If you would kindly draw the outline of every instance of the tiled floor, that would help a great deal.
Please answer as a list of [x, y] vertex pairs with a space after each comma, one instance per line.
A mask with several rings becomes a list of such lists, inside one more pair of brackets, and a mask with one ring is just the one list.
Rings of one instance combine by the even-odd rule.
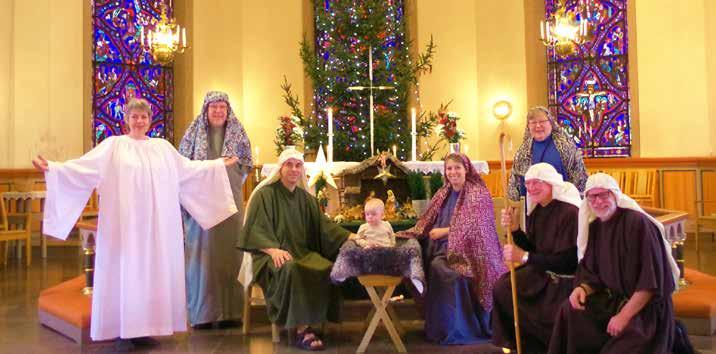
[[[41, 258], [36, 248], [31, 268], [26, 268], [16, 259], [11, 259], [6, 267], [0, 266], [0, 353], [113, 353], [115, 348], [113, 343], [99, 343], [81, 347], [70, 340], [38, 323], [37, 314], [37, 297], [41, 290], [78, 275], [81, 270], [81, 262], [77, 249], [73, 247], [52, 247], [46, 260]], [[250, 336], [242, 335], [240, 329], [190, 331], [159, 339], [159, 346], [137, 351], [142, 352], [173, 353], [306, 353], [287, 345], [284, 333], [281, 344], [275, 345], [271, 343], [270, 329], [265, 321], [257, 325]], [[406, 333], [404, 341], [409, 352], [424, 353], [502, 353], [499, 349], [487, 344], [468, 346], [438, 346], [425, 341], [422, 334], [422, 321], [412, 320], [406, 323]], [[362, 336], [361, 323], [348, 323], [341, 326], [327, 326], [326, 340], [328, 345], [326, 353], [354, 353]], [[701, 244], [702, 249], [697, 259], [692, 240], [687, 243], [686, 265], [716, 275], [716, 243], [712, 242], [709, 236], [703, 236]], [[393, 347], [385, 331], [379, 330], [368, 348], [367, 353], [394, 353]], [[716, 337], [692, 337], [695, 346], [703, 353], [716, 353]], [[359, 317], [369, 309], [366, 305], [353, 311]], [[409, 314], [403, 317], [402, 313], [411, 309], [400, 309], [401, 318], [411, 318]], [[262, 315], [258, 313], [253, 317], [260, 322]]]

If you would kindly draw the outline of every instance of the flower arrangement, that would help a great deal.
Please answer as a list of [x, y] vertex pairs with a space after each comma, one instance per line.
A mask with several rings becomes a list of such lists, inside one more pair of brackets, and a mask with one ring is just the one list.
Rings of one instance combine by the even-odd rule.
[[274, 142], [279, 155], [284, 150], [286, 146], [296, 145], [302, 141], [303, 133], [300, 122], [300, 118], [294, 115], [290, 116], [284, 115], [284, 116], [279, 117], [280, 126], [276, 130]]
[[439, 131], [439, 135], [450, 143], [459, 143], [460, 140], [464, 139], [465, 134], [463, 130], [457, 128], [457, 121], [461, 118], [454, 112], [438, 111], [438, 121], [437, 130]]

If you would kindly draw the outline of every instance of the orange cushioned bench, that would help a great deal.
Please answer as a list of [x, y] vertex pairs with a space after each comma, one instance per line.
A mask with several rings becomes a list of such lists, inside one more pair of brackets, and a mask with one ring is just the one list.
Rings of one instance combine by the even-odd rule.
[[38, 301], [38, 315], [40, 323], [70, 338], [80, 344], [90, 343], [89, 334], [91, 315], [91, 296], [83, 295], [81, 291], [85, 286], [85, 276], [82, 275], [44, 290], [40, 294]]
[[672, 295], [674, 310], [676, 317], [684, 322], [688, 330], [689, 334], [696, 335], [710, 336], [716, 332], [716, 277], [689, 268], [685, 268], [685, 277], [689, 284], [686, 288], [681, 289]]

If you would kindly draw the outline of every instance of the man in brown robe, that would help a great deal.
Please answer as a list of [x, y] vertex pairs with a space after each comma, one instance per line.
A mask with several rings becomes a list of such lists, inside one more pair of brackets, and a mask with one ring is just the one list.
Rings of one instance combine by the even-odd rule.
[[[568, 182], [564, 182], [562, 176], [548, 163], [539, 163], [530, 167], [525, 175], [525, 183], [527, 190], [527, 232], [520, 230], [516, 216], [508, 209], [502, 210], [502, 225], [511, 229], [516, 246], [505, 244], [503, 254], [505, 262], [519, 262], [523, 264], [516, 269], [519, 319], [522, 348], [526, 353], [542, 353], [546, 352], [554, 322], [554, 314], [562, 303], [572, 291], [573, 274], [577, 266], [577, 215], [581, 199], [575, 186]], [[507, 272], [500, 278], [493, 291], [494, 305], [492, 312], [492, 343], [497, 346], [514, 349], [516, 345], [510, 276]]]
[[576, 275], [575, 288], [569, 298], [559, 309], [548, 352], [558, 354], [616, 353], [655, 354], [670, 352], [674, 336], [674, 317], [671, 295], [674, 290], [679, 273], [664, 235], [664, 226], [644, 212], [634, 200], [622, 194], [615, 180], [606, 174], [599, 173], [589, 177], [579, 217], [578, 253], [581, 260]]

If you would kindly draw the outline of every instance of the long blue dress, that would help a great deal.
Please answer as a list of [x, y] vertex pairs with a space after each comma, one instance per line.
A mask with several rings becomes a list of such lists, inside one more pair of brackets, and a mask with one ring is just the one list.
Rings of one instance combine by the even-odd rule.
[[[425, 304], [425, 329], [427, 340], [441, 344], [475, 344], [489, 341], [492, 333], [490, 326], [490, 313], [483, 310], [476, 295], [470, 290], [474, 285], [471, 279], [464, 277], [450, 268], [447, 263], [447, 255], [448, 237], [437, 240], [429, 239], [426, 254], [428, 283]], [[433, 228], [449, 227], [451, 218], [460, 192], [451, 191], [450, 196], [446, 199]]]

